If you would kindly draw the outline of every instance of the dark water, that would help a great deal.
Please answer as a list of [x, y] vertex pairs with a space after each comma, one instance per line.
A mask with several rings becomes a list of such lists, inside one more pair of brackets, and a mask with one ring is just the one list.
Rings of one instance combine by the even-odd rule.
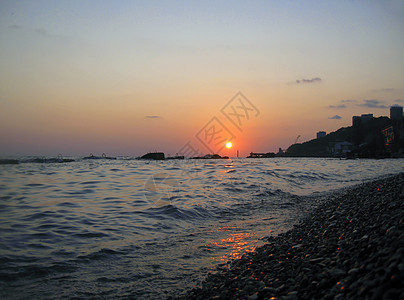
[[151, 162], [124, 159], [112, 160], [78, 161], [63, 163], [40, 161], [0, 165], [0, 299], [53, 298], [163, 298], [168, 294], [191, 288], [212, 267], [229, 259], [236, 258], [262, 244], [265, 236], [278, 234], [289, 229], [321, 199], [316, 195], [379, 177], [400, 172], [404, 166], [404, 160], [363, 160], [347, 161], [331, 159], [283, 159], [194, 160]]

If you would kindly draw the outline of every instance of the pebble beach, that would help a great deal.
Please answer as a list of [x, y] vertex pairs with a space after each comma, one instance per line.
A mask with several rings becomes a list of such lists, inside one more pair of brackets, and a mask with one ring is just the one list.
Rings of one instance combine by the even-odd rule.
[[268, 243], [252, 252], [246, 254], [240, 258], [218, 266], [216, 270], [209, 273], [203, 283], [179, 297], [181, 299], [342, 299], [404, 299], [404, 214], [404, 172], [394, 176], [362, 184], [333, 193], [290, 231], [268, 239]]

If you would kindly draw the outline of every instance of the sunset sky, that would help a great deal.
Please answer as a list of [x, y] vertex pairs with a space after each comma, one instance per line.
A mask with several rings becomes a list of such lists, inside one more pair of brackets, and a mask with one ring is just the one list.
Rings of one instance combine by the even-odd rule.
[[[188, 142], [202, 153], [210, 152], [196, 136], [215, 117], [232, 136], [233, 147], [220, 153], [235, 156], [237, 148], [243, 157], [251, 151], [266, 152], [289, 147], [300, 134], [300, 141], [311, 140], [320, 129], [329, 132], [351, 124], [352, 115], [372, 113], [376, 116], [389, 115], [389, 107], [395, 104], [404, 105], [404, 1], [375, 0], [337, 1], [45, 1], [2, 1], [0, 5], [0, 155], [77, 155], [100, 154], [137, 156], [155, 150], [174, 155]], [[252, 107], [239, 127], [225, 116], [225, 107], [239, 91]]]

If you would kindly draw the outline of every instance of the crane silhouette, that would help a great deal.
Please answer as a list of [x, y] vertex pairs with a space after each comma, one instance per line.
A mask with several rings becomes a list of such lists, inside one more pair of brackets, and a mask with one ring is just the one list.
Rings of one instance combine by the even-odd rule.
[[301, 136], [302, 135], [298, 135], [296, 139], [295, 140], [294, 144], [296, 144]]

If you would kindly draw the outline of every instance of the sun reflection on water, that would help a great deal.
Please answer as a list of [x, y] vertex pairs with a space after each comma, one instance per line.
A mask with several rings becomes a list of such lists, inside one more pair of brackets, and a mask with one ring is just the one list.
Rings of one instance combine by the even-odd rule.
[[221, 262], [225, 262], [230, 260], [237, 259], [241, 258], [245, 253], [252, 252], [256, 249], [261, 240], [256, 233], [246, 232], [239, 232], [235, 233], [234, 230], [236, 228], [229, 226], [224, 226], [217, 229], [218, 232], [228, 232], [225, 237], [212, 241], [208, 241], [204, 246], [210, 248], [222, 249], [222, 255], [210, 258], [212, 263]]

